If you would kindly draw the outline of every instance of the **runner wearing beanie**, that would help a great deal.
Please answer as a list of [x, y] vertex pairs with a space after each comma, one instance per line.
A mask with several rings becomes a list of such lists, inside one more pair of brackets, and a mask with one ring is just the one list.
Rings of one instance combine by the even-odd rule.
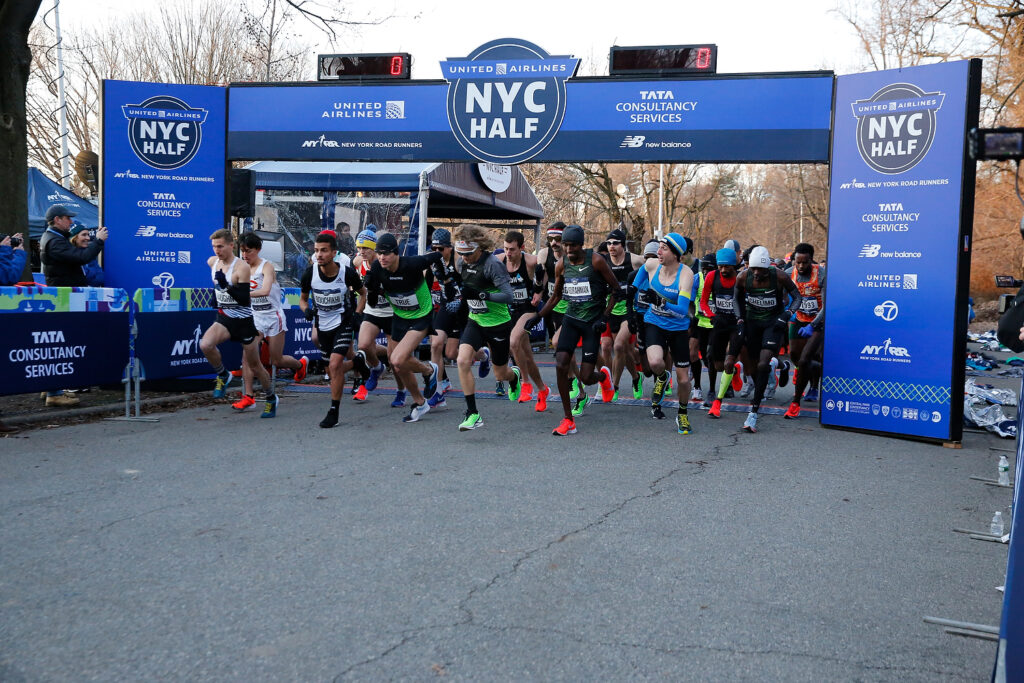
[[643, 257], [629, 252], [626, 242], [626, 233], [621, 229], [615, 229], [608, 234], [606, 242], [609, 250], [609, 265], [619, 285], [619, 299], [612, 308], [608, 323], [608, 328], [602, 336], [602, 352], [605, 359], [612, 358], [612, 381], [615, 393], [613, 399], [618, 397], [618, 387], [624, 369], [628, 371], [631, 378], [631, 385], [635, 393], [642, 380], [636, 369], [636, 357], [633, 351], [634, 347], [628, 322], [627, 290], [633, 279], [635, 273], [644, 263]]
[[[693, 378], [693, 390], [691, 396], [693, 400], [703, 401], [705, 408], [710, 406], [710, 394], [714, 391], [716, 375], [716, 371], [709, 352], [710, 334], [712, 330], [712, 324], [711, 317], [706, 315], [700, 309], [699, 305], [708, 275], [716, 269], [716, 254], [708, 253], [700, 261], [700, 272], [695, 274], [693, 288], [695, 305], [695, 316], [691, 322], [696, 322], [691, 326], [690, 347], [691, 370]], [[708, 400], [706, 400], [701, 387], [703, 370], [704, 365], [708, 368], [709, 379]]]
[[600, 342], [600, 335], [619, 295], [618, 284], [606, 259], [590, 250], [583, 249], [585, 233], [579, 225], [565, 227], [562, 237], [566, 256], [556, 264], [554, 285], [551, 296], [541, 311], [530, 318], [525, 327], [530, 330], [537, 321], [552, 311], [564, 297], [568, 302], [555, 353], [558, 388], [562, 403], [564, 418], [552, 433], [559, 436], [577, 433], [574, 417], [580, 415], [589, 401], [585, 386], [581, 389], [576, 406], [571, 406], [570, 387], [573, 373], [573, 360], [577, 343], [582, 341], [582, 358], [576, 376], [583, 385], [600, 384], [603, 402], [609, 403], [614, 395], [610, 371], [606, 366], [595, 371]]
[[[737, 277], [735, 301], [740, 332], [751, 359], [757, 359], [754, 395], [749, 413], [742, 429], [753, 434], [757, 431], [757, 413], [772, 371], [772, 360], [776, 356], [787, 333], [789, 321], [795, 311], [799, 309], [802, 298], [797, 288], [787, 274], [773, 266], [768, 251], [765, 247], [759, 246], [751, 250], [748, 268]], [[787, 360], [782, 375], [783, 386], [788, 381], [789, 369]], [[792, 297], [787, 309], [785, 303], [787, 296]]]
[[687, 413], [687, 406], [690, 395], [689, 365], [690, 361], [688, 328], [690, 324], [689, 308], [693, 290], [694, 274], [682, 261], [687, 245], [685, 239], [677, 233], [668, 233], [661, 240], [657, 263], [648, 260], [636, 275], [634, 286], [641, 290], [646, 280], [647, 288], [643, 298], [650, 305], [643, 317], [646, 348], [651, 369], [655, 376], [655, 383], [652, 395], [652, 418], [664, 419], [661, 405], [670, 377], [666, 361], [666, 351], [671, 351], [678, 385], [678, 408], [676, 420], [677, 432], [684, 435], [692, 432]]
[[[629, 287], [629, 297], [628, 302], [632, 303], [636, 315], [628, 318], [630, 331], [635, 340], [635, 348], [642, 374], [638, 378], [633, 388], [634, 399], [643, 399], [643, 387], [642, 382], [644, 377], [649, 378], [653, 377], [647, 357], [645, 340], [642, 331], [643, 317], [650, 305], [643, 300], [643, 295], [649, 286], [649, 282], [645, 281], [642, 284], [643, 289], [639, 289], [631, 283]], [[659, 240], [649, 240], [645, 246], [643, 256], [644, 262], [657, 258], [660, 244]]]
[[443, 228], [438, 228], [431, 235], [431, 250], [442, 254], [442, 262], [432, 266], [429, 273], [430, 289], [434, 311], [433, 331], [430, 337], [432, 362], [439, 367], [439, 382], [434, 394], [428, 398], [428, 405], [432, 408], [446, 407], [445, 394], [452, 386], [446, 374], [445, 359], [455, 360], [458, 356], [459, 338], [465, 326], [468, 311], [462, 296], [461, 281], [456, 269], [455, 253], [450, 232]]
[[[711, 319], [712, 329], [709, 341], [709, 354], [712, 366], [723, 373], [717, 393], [709, 408], [708, 417], [716, 418], [720, 417], [721, 402], [731, 388], [738, 357], [742, 348], [743, 340], [739, 333], [734, 300], [738, 258], [736, 252], [729, 248], [722, 248], [716, 254], [716, 269], [706, 276], [699, 304], [702, 314]], [[709, 388], [709, 393], [716, 388], [713, 381]]]

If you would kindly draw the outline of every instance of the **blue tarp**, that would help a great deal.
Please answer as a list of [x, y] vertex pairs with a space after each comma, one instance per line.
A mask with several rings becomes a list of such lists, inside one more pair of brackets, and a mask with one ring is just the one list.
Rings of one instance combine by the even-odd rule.
[[98, 207], [48, 178], [38, 168], [30, 167], [28, 175], [28, 197], [29, 235], [34, 239], [39, 239], [46, 226], [45, 215], [48, 208], [55, 204], [63, 204], [78, 215], [73, 219], [89, 228], [97, 228], [99, 224]]

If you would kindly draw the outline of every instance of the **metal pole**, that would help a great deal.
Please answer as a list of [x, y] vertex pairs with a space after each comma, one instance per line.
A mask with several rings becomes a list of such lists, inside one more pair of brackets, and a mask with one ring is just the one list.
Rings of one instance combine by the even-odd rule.
[[429, 184], [427, 180], [427, 171], [423, 171], [420, 175], [419, 202], [419, 213], [418, 250], [418, 254], [425, 254], [427, 251], [427, 232], [429, 189]]
[[664, 169], [664, 164], [659, 164], [659, 188], [658, 223], [658, 230], [655, 236], [656, 239], [660, 239], [663, 234], [664, 197], [663, 185]]
[[799, 229], [799, 242], [803, 243], [804, 239], [803, 235], [804, 215], [804, 205], [801, 200], [800, 206]]
[[69, 166], [68, 135], [66, 115], [66, 105], [64, 83], [64, 75], [62, 41], [59, 16], [59, 0], [54, 0], [55, 33], [57, 44], [58, 86], [58, 92], [60, 119], [61, 161], [61, 184], [66, 189], [70, 189], [71, 177]]

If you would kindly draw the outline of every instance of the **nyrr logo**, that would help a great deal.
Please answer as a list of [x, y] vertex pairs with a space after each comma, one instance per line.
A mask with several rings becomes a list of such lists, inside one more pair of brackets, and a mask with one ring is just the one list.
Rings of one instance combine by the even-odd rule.
[[910, 363], [910, 354], [907, 348], [892, 345], [892, 338], [887, 338], [882, 345], [865, 345], [860, 352], [860, 358], [863, 360], [870, 360], [901, 363]]
[[179, 98], [161, 94], [136, 105], [131, 104], [122, 106], [122, 112], [129, 121], [128, 132], [131, 147], [138, 158], [151, 167], [164, 170], [177, 169], [187, 164], [199, 150], [202, 138], [202, 126], [207, 116], [207, 109], [191, 108]]
[[517, 39], [499, 39], [482, 45], [465, 58], [455, 58], [441, 62], [442, 73], [448, 82], [447, 113], [451, 130], [462, 147], [473, 157], [486, 162], [511, 165], [527, 161], [541, 152], [555, 138], [564, 117], [566, 105], [565, 81], [575, 73], [579, 60], [568, 56], [552, 56], [532, 43]]
[[335, 148], [339, 147], [339, 143], [335, 140], [327, 139], [323, 134], [317, 139], [303, 141], [302, 147], [306, 148], [315, 147], [326, 147]]
[[199, 346], [202, 334], [201, 326], [197, 325], [192, 338], [181, 340], [175, 340], [170, 356], [175, 356], [191, 355], [199, 353]]
[[940, 92], [926, 93], [915, 85], [904, 83], [895, 83], [883, 87], [868, 99], [852, 102], [853, 114], [858, 120], [856, 132], [858, 150], [862, 158], [872, 169], [885, 174], [900, 174], [916, 166], [928, 153], [936, 133], [936, 112], [942, 105], [945, 94]]

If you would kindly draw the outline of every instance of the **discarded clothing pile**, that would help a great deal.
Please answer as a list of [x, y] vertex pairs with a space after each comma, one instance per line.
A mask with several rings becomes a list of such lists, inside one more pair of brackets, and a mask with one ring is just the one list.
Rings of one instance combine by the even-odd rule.
[[999, 389], [987, 384], [981, 385], [977, 384], [974, 379], [968, 379], [965, 383], [964, 416], [964, 424], [968, 427], [974, 427], [988, 430], [1004, 438], [1016, 438], [1016, 419], [1007, 417], [1001, 406], [1016, 406], [1018, 402], [1017, 395], [1012, 390], [1004, 389]]
[[1006, 350], [998, 340], [995, 329], [982, 333], [974, 333], [968, 332], [968, 341], [980, 343], [982, 350], [993, 351]]
[[975, 352], [967, 353], [966, 360], [966, 365], [967, 369], [971, 369], [979, 371], [984, 371], [993, 370], [999, 367], [999, 363], [993, 358], [982, 353]]

